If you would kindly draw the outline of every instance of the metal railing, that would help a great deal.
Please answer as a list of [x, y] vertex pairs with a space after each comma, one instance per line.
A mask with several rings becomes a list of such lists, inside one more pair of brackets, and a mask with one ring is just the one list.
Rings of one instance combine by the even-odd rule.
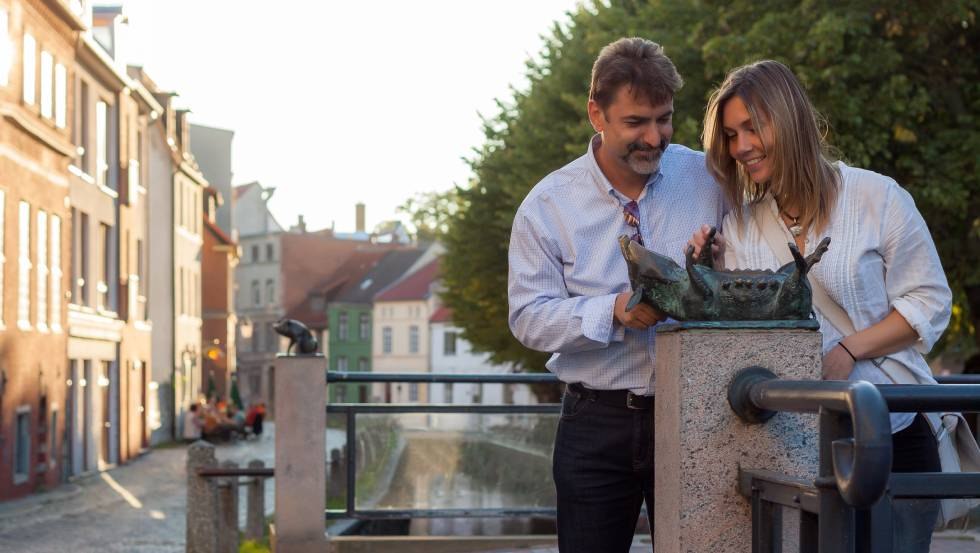
[[745, 470], [740, 475], [740, 491], [751, 499], [753, 553], [781, 551], [783, 533], [781, 506], [800, 510], [799, 536], [800, 551], [809, 553], [892, 552], [892, 501], [898, 499], [935, 499], [980, 497], [980, 473], [891, 473], [892, 448], [889, 412], [980, 412], [980, 378], [960, 377], [940, 380], [957, 384], [923, 385], [875, 385], [865, 382], [809, 381], [780, 381], [768, 370], [755, 367], [740, 371], [729, 385], [729, 402], [738, 416], [747, 422], [762, 423], [778, 411], [819, 413], [819, 472], [815, 481], [811, 482], [764, 470]]
[[[357, 416], [363, 414], [495, 414], [518, 415], [535, 414], [560, 415], [561, 405], [556, 403], [519, 405], [511, 404], [493, 404], [340, 403], [327, 405], [327, 415], [346, 415], [346, 452], [344, 464], [346, 480], [345, 509], [327, 509], [325, 515], [328, 520], [345, 519], [369, 520], [419, 518], [556, 517], [556, 508], [463, 508], [441, 509], [358, 509], [356, 505], [356, 477], [357, 455], [356, 439], [357, 433]], [[465, 374], [416, 373], [384, 373], [327, 371], [327, 385], [335, 384], [411, 383], [478, 384], [496, 383], [505, 384], [560, 384], [559, 380], [551, 373]]]

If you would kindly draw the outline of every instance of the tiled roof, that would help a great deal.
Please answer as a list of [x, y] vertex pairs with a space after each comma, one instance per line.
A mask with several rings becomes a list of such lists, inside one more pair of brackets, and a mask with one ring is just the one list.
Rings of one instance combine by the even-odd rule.
[[[285, 317], [300, 320], [312, 328], [319, 329], [328, 328], [326, 304], [334, 300], [336, 296], [350, 284], [360, 282], [362, 278], [376, 266], [380, 260], [388, 254], [392, 246], [379, 246], [367, 245], [365, 249], [357, 249], [350, 251], [343, 261], [335, 268], [333, 272], [314, 285], [308, 288], [306, 297], [294, 304], [287, 312]], [[315, 310], [313, 304], [318, 297], [323, 299], [321, 308]], [[366, 246], [360, 243], [361, 248]]]
[[451, 322], [453, 314], [452, 309], [446, 306], [440, 306], [432, 316], [430, 317], [429, 322], [432, 323], [438, 323]]
[[406, 275], [406, 271], [423, 255], [424, 250], [417, 248], [397, 249], [389, 252], [367, 273], [356, 279], [351, 279], [340, 292], [335, 295], [332, 301], [350, 303], [371, 303], [375, 294], [384, 289], [394, 282]]
[[227, 245], [234, 245], [235, 243], [229, 236], [214, 223], [209, 220], [205, 219], [204, 223], [206, 228], [210, 230], [218, 239], [222, 244]]
[[432, 284], [438, 278], [439, 270], [439, 259], [435, 259], [415, 272], [401, 279], [375, 296], [375, 301], [393, 301], [424, 300], [430, 296]]

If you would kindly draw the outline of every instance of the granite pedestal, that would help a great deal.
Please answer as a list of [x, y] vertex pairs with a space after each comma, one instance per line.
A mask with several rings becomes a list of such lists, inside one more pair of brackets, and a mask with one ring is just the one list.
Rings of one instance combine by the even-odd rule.
[[727, 404], [728, 383], [739, 369], [755, 365], [771, 369], [780, 379], [820, 379], [821, 355], [821, 335], [817, 330], [796, 328], [764, 328], [763, 323], [751, 328], [700, 328], [694, 324], [683, 323], [659, 327], [656, 340], [655, 473], [655, 552], [660, 553], [703, 552], [722, 553], [751, 551], [751, 503], [737, 491], [739, 469], [765, 469], [806, 478], [816, 477], [818, 465], [818, 432], [816, 415], [780, 413], [762, 425], [749, 425], [738, 419]]
[[326, 380], [327, 360], [321, 355], [278, 356], [275, 363], [275, 411], [276, 421], [275, 444], [275, 516], [277, 553], [322, 553], [326, 550], [325, 525], [326, 491], [325, 478], [326, 456], [325, 432], [326, 424]]

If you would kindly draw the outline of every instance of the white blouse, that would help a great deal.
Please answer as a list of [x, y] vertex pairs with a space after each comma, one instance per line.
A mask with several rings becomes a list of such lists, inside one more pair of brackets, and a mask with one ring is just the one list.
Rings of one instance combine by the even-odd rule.
[[[828, 225], [820, 235], [811, 230], [806, 239], [804, 257], [825, 237], [831, 237], [829, 249], [811, 271], [811, 277], [820, 282], [830, 297], [844, 309], [858, 331], [868, 328], [885, 318], [893, 309], [900, 313], [919, 335], [917, 343], [889, 356], [904, 363], [914, 371], [922, 382], [935, 382], [928, 365], [920, 353], [927, 353], [945, 330], [951, 315], [952, 295], [931, 235], [911, 196], [892, 179], [868, 170], [849, 167], [841, 162], [839, 166], [844, 182]], [[752, 212], [746, 208], [741, 224], [736, 223], [733, 213], [725, 217], [722, 231], [727, 241], [725, 263], [727, 268], [776, 269], [781, 265], [769, 247], [757, 223], [747, 215]], [[881, 383], [893, 382], [869, 360], [858, 361], [849, 379]], [[818, 314], [823, 336], [823, 353], [829, 351], [843, 338], [842, 334]], [[892, 414], [893, 433], [906, 427], [914, 420], [914, 413]], [[768, 201], [789, 243], [794, 240], [778, 214], [775, 201], [770, 197]]]

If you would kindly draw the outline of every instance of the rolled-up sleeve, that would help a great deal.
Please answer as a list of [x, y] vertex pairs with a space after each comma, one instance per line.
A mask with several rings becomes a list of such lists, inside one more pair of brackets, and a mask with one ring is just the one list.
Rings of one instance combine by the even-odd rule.
[[918, 334], [920, 339], [915, 345], [916, 349], [924, 353], [929, 351], [945, 330], [951, 315], [952, 295], [937, 251], [926, 224], [909, 193], [897, 185], [890, 188], [883, 221], [883, 240], [881, 253], [885, 263], [885, 287], [891, 307], [901, 314]]
[[625, 329], [614, 323], [613, 313], [616, 293], [589, 297], [584, 296], [570, 297], [564, 281], [562, 260], [559, 248], [550, 235], [543, 233], [523, 209], [518, 211], [513, 224], [509, 248], [509, 272], [508, 285], [509, 307], [509, 326], [515, 337], [528, 348], [549, 353], [563, 353], [598, 349], [608, 346], [611, 341], [622, 341]]

